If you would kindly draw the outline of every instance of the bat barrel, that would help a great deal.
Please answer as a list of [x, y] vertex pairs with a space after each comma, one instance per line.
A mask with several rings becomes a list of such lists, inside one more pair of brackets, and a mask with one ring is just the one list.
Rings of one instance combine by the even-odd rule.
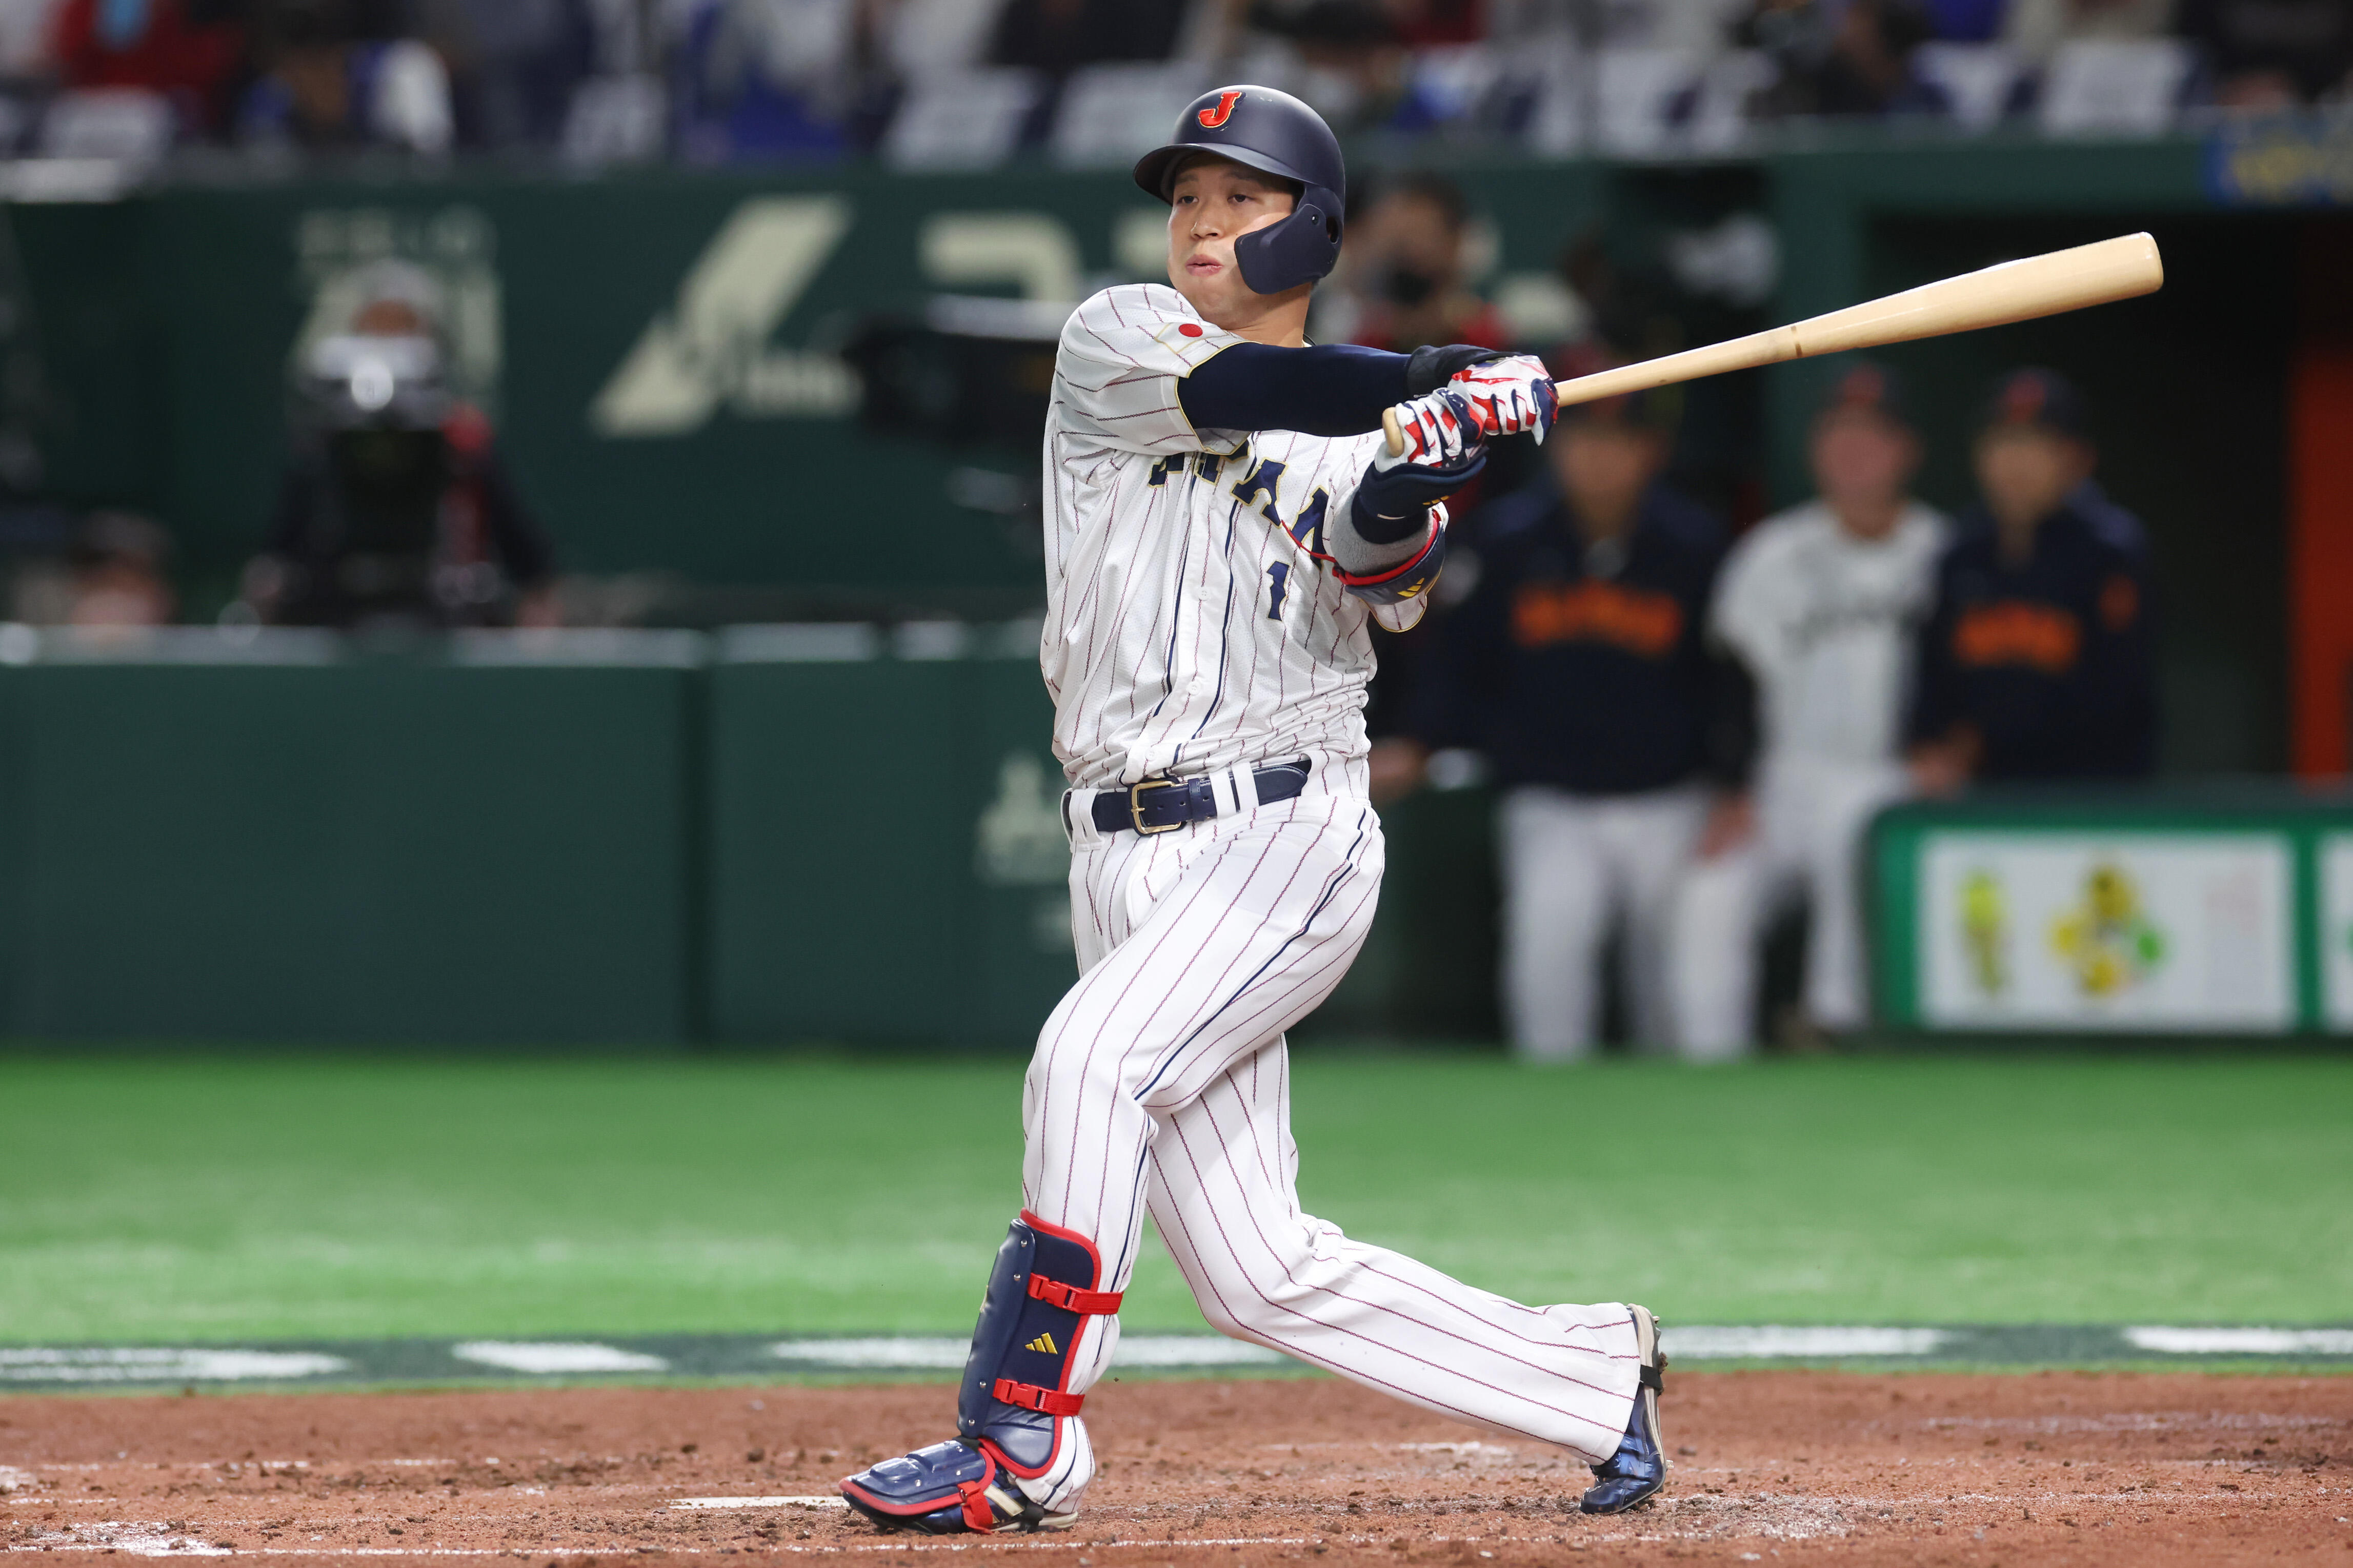
[[1794, 337], [1795, 357], [1810, 357], [2011, 323], [2144, 295], [2162, 287], [2163, 265], [2152, 236], [2141, 233], [2001, 264], [1813, 318], [1786, 329]]
[[[1755, 334], [1555, 384], [1561, 405], [1591, 402], [1707, 376], [1789, 361], [2012, 323], [2155, 292], [2165, 280], [2162, 261], [2153, 237], [2144, 232], [2001, 264]], [[1393, 415], [1385, 413], [1384, 426], [1393, 455], [1405, 446]]]

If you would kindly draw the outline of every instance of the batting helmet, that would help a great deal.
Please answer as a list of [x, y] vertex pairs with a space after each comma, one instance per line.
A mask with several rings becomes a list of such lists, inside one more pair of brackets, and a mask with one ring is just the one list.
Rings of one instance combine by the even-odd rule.
[[1256, 293], [1275, 294], [1329, 275], [1339, 258], [1345, 191], [1345, 165], [1336, 138], [1316, 111], [1294, 97], [1269, 88], [1249, 85], [1215, 89], [1198, 98], [1180, 116], [1170, 142], [1145, 155], [1134, 167], [1136, 184], [1165, 202], [1173, 201], [1172, 184], [1184, 159], [1194, 153], [1208, 153], [1295, 183], [1302, 187], [1293, 212], [1281, 222], [1238, 237], [1234, 248], [1243, 280]]

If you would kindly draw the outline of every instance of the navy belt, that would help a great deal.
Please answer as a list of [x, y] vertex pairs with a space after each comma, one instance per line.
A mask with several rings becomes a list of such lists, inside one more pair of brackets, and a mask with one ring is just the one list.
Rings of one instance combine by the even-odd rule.
[[[1125, 789], [1097, 793], [1091, 808], [1095, 828], [1106, 834], [1131, 829], [1145, 835], [1167, 832], [1219, 816], [1214, 778], [1147, 779]], [[1270, 805], [1293, 798], [1303, 793], [1312, 766], [1311, 758], [1259, 767], [1252, 771], [1259, 805]]]

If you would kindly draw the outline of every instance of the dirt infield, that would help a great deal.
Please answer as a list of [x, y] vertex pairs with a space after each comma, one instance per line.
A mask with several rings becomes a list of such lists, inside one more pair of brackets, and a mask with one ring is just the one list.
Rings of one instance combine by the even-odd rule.
[[[1573, 1510], [1586, 1472], [1562, 1454], [1428, 1416], [1346, 1384], [1321, 1380], [1120, 1383], [1102, 1386], [1089, 1410], [1105, 1463], [1080, 1529], [1064, 1535], [952, 1542], [880, 1534], [840, 1511], [774, 1500], [827, 1496], [845, 1470], [945, 1434], [946, 1394], [938, 1387], [663, 1389], [0, 1400], [0, 1544], [14, 1552], [303, 1557], [505, 1555], [572, 1564], [651, 1554], [821, 1553], [856, 1562], [918, 1563], [954, 1548], [1102, 1568], [1274, 1563], [1513, 1564], [1638, 1562], [2024, 1564], [2353, 1563], [2353, 1379], [2066, 1373], [1981, 1376], [1761, 1372], [1672, 1374], [1664, 1420], [1678, 1468], [1660, 1503], [1619, 1520], [1585, 1519]], [[755, 1507], [684, 1507], [686, 1499], [770, 1499]]]

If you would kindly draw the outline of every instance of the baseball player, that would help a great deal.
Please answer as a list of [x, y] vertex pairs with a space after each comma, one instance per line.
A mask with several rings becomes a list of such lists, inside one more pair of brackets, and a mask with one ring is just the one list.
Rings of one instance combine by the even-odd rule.
[[[1309, 292], [1338, 258], [1345, 178], [1336, 141], [1311, 109], [1264, 87], [1208, 92], [1134, 171], [1141, 188], [1170, 204], [1168, 286], [1118, 286], [1082, 303], [1061, 337], [1045, 436], [1048, 605], [1040, 662], [1057, 709], [1053, 742], [1072, 786], [1062, 798], [1081, 978], [1046, 1023], [1024, 1085], [1023, 1204], [991, 1272], [960, 1390], [956, 1436], [847, 1478], [845, 1499], [878, 1524], [939, 1533], [1068, 1527], [1096, 1468], [1082, 1406], [1111, 1360], [1146, 1210], [1216, 1327], [1439, 1412], [1565, 1447], [1595, 1467], [1587, 1510], [1612, 1513], [1649, 1499], [1662, 1486], [1657, 1321], [1636, 1305], [1524, 1307], [1344, 1235], [1299, 1208], [1283, 1030], [1329, 994], [1366, 937], [1383, 866], [1382, 826], [1368, 803], [1361, 708], [1374, 660], [1368, 626], [1409, 626], [1444, 559], [1444, 497], [1479, 471], [1489, 435], [1544, 430], [1554, 405], [1541, 363], [1459, 346], [1397, 353], [1303, 342]], [[1408, 439], [1393, 458], [1378, 429], [1394, 406]]]
[[1819, 497], [1762, 521], [1736, 543], [1720, 576], [1709, 618], [1712, 639], [1750, 678], [1762, 743], [1749, 789], [1719, 804], [1676, 897], [1669, 949], [1678, 1046], [1685, 1056], [1707, 1060], [1741, 1054], [1752, 1041], [1760, 929], [1770, 909], [1794, 894], [1810, 909], [1803, 999], [1810, 1024], [1830, 1031], [1855, 1030], [1867, 1021], [1854, 856], [1872, 815], [1911, 790], [1899, 753], [1915, 630], [1929, 612], [1936, 560], [1948, 537], [1946, 519], [1907, 493], [1923, 452], [1892, 373], [1867, 362], [1850, 368], [1834, 383], [1812, 426], [1810, 453]]
[[2051, 370], [2015, 370], [1998, 383], [1982, 418], [1973, 455], [1983, 505], [1964, 513], [1936, 571], [1934, 605], [1919, 635], [1917, 691], [1909, 726], [1915, 774], [1952, 781], [2022, 782], [2147, 776], [2156, 769], [2157, 712], [2149, 552], [2142, 524], [2105, 495], [2092, 477], [2097, 463], [2082, 395]]

